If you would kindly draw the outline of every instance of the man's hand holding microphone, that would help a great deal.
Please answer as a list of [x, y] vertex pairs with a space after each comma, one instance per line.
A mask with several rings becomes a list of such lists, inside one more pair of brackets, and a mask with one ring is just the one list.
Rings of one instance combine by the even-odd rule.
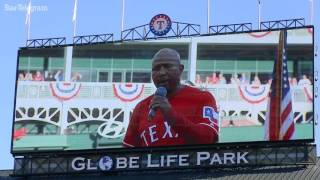
[[148, 120], [151, 121], [155, 116], [156, 115], [156, 111], [159, 109], [163, 115], [166, 121], [167, 120], [171, 117], [169, 117], [172, 109], [172, 107], [168, 100], [166, 96], [167, 95], [167, 91], [165, 87], [158, 87], [150, 103], [150, 110], [148, 116]]

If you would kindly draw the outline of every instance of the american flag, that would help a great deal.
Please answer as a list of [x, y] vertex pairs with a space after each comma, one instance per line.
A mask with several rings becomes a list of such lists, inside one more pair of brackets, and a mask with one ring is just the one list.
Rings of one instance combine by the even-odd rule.
[[272, 83], [271, 84], [269, 98], [266, 117], [265, 126], [265, 139], [270, 141], [285, 140], [289, 140], [293, 138], [295, 129], [294, 124], [294, 118], [292, 108], [292, 99], [290, 87], [288, 79], [288, 73], [286, 52], [287, 44], [287, 30], [281, 30], [280, 35], [278, 49], [278, 55], [277, 59], [274, 64], [273, 75]]

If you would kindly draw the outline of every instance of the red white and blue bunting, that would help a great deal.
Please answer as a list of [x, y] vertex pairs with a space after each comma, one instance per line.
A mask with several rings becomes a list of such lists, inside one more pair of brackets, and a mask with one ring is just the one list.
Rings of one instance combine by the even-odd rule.
[[266, 100], [268, 96], [269, 92], [269, 86], [264, 86], [246, 85], [242, 85], [238, 87], [241, 98], [248, 102], [253, 104], [260, 103]]
[[263, 32], [256, 32], [248, 33], [249, 35], [255, 38], [261, 38], [270, 34], [272, 31], [267, 31]]
[[115, 96], [121, 100], [122, 101], [126, 102], [130, 102], [135, 100], [139, 98], [142, 94], [144, 90], [144, 84], [135, 84], [128, 83], [124, 84], [113, 84], [113, 89]]
[[66, 82], [52, 82], [54, 83], [50, 83], [50, 87], [52, 95], [62, 101], [69, 100], [78, 95], [79, 92], [81, 88], [81, 84], [80, 83]]

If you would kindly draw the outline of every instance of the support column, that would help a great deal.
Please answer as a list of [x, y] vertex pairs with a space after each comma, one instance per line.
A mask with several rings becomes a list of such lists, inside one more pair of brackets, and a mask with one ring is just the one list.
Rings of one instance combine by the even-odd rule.
[[196, 73], [196, 68], [197, 52], [197, 41], [193, 38], [192, 37], [190, 38], [191, 40], [189, 44], [189, 49], [188, 64], [189, 68], [188, 66], [188, 80], [189, 80], [194, 83], [195, 83]]
[[65, 50], [64, 57], [66, 61], [65, 64], [65, 71], [64, 73], [65, 81], [70, 81], [71, 77], [71, 72], [72, 62], [73, 50], [73, 46], [68, 46], [64, 48], [66, 49]]
[[[64, 48], [65, 69], [64, 74], [64, 81], [69, 82], [70, 82], [71, 76], [72, 57], [73, 51], [73, 46], [68, 46]], [[67, 129], [68, 124], [67, 120], [68, 112], [68, 108], [65, 107], [64, 101], [61, 101], [61, 105], [60, 120], [61, 118], [60, 125], [60, 129], [61, 127], [60, 133], [63, 134], [67, 134], [71, 133], [68, 131], [72, 131], [71, 129]]]

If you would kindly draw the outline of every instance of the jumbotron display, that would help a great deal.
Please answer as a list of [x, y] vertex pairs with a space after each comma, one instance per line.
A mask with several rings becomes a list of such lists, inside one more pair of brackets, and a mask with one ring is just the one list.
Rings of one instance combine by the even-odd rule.
[[[39, 48], [23, 48], [18, 51], [18, 63], [12, 150], [12, 152], [86, 150], [143, 147], [174, 146], [225, 143], [238, 143], [272, 141], [309, 140], [314, 139], [314, 102], [313, 83], [314, 59], [313, 28], [297, 28], [284, 31], [262, 31], [248, 33], [166, 39], [57, 47]], [[154, 98], [155, 91], [161, 91], [160, 85], [165, 90]], [[179, 87], [173, 93], [171, 88], [176, 85]], [[158, 101], [154, 107], [150, 107], [153, 101]], [[174, 63], [168, 61], [174, 59]]]

